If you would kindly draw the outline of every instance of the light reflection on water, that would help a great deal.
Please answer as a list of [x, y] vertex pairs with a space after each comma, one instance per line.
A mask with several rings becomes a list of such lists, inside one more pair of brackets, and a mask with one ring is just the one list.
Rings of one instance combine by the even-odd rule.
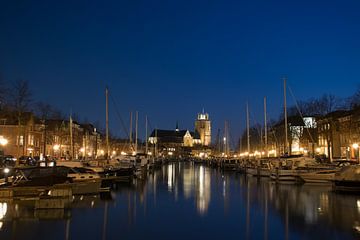
[[223, 172], [200, 165], [174, 163], [165, 166], [149, 175], [146, 181], [138, 181], [132, 184], [119, 184], [111, 194], [99, 196], [77, 196], [69, 203], [67, 209], [40, 210], [34, 208], [34, 201], [0, 200], [0, 239], [48, 239], [49, 235], [53, 239], [174, 239], [338, 239], [359, 239], [360, 223], [360, 197], [355, 195], [342, 195], [333, 193], [330, 186], [298, 186], [290, 184], [276, 184], [267, 179], [247, 178], [239, 174]]

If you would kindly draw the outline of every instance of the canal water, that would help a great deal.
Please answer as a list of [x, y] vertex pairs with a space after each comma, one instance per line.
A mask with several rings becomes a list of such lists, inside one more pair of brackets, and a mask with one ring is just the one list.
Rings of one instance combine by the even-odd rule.
[[138, 180], [130, 184], [119, 184], [111, 193], [98, 196], [76, 196], [65, 210], [35, 210], [33, 201], [20, 201], [6, 202], [0, 199], [0, 239], [38, 239], [170, 239], [277, 239], [360, 239], [360, 196], [337, 194], [331, 191], [331, 186], [277, 184], [267, 179], [259, 179], [229, 172], [224, 172], [204, 166], [187, 163], [175, 163], [166, 165], [147, 176], [144, 180]]

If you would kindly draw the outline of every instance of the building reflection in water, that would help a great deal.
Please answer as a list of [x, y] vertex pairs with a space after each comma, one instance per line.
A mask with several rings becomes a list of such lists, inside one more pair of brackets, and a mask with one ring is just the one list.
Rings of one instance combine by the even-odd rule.
[[196, 201], [197, 209], [199, 214], [202, 215], [206, 214], [208, 210], [211, 196], [211, 179], [210, 174], [204, 166], [199, 166], [199, 168], [197, 168], [197, 172], [195, 175], [196, 179], [197, 177], [196, 192]]
[[8, 207], [8, 204], [5, 202], [0, 202], [0, 230], [2, 229], [3, 225], [3, 221], [6, 215]]
[[[98, 239], [114, 238], [119, 225], [130, 237], [134, 228], [146, 227], [149, 219], [154, 219], [158, 216], [167, 216], [173, 214], [179, 214], [178, 209], [174, 208], [174, 212], [164, 206], [177, 206], [176, 200], [191, 204], [181, 204], [190, 216], [194, 212], [198, 215], [214, 222], [222, 221], [228, 225], [231, 232], [233, 225], [242, 229], [235, 234], [243, 234], [244, 239], [301, 239], [332, 238], [334, 233], [338, 239], [355, 239], [360, 237], [360, 197], [355, 195], [345, 195], [337, 194], [331, 191], [331, 186], [301, 186], [295, 185], [277, 184], [268, 180], [227, 173], [223, 173], [205, 166], [187, 163], [179, 165], [179, 163], [165, 165], [160, 169], [149, 174], [147, 180], [139, 180], [125, 186], [121, 185], [108, 196], [76, 196], [71, 201], [66, 209], [38, 210], [28, 202], [14, 201], [0, 201], [0, 239], [21, 239], [25, 236], [33, 237], [31, 231], [27, 234], [22, 232], [31, 219], [34, 226], [42, 227], [44, 222], [39, 220], [55, 219], [63, 223], [60, 234], [65, 235], [65, 239], [70, 239], [78, 233], [79, 219], [85, 222], [81, 214], [84, 212], [96, 219], [93, 223], [98, 229], [94, 230]], [[213, 209], [221, 208], [224, 203], [225, 215], [216, 211], [212, 214], [206, 214]], [[237, 223], [239, 212], [242, 216], [242, 220]], [[167, 224], [160, 221], [169, 221], [161, 218], [158, 223]], [[209, 208], [211, 202], [214, 207]], [[157, 207], [157, 197], [159, 202]]]

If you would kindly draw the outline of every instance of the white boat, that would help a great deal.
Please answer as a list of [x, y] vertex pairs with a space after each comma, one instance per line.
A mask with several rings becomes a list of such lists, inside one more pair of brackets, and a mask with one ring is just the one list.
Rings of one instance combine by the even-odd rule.
[[314, 172], [303, 173], [300, 173], [298, 176], [306, 183], [314, 183], [331, 184], [334, 180], [336, 172], [340, 171], [338, 170], [340, 169], [331, 169], [327, 170], [323, 170]]
[[360, 193], [360, 165], [353, 165], [351, 166], [347, 166], [343, 168], [338, 172], [335, 174], [333, 187], [335, 191]]
[[[281, 159], [279, 163], [279, 166], [271, 170], [270, 178], [273, 180], [278, 181], [288, 181], [293, 182], [298, 180], [299, 174], [304, 173], [305, 173], [316, 170], [316, 164], [314, 159], [300, 156], [296, 156], [292, 158], [290, 157]], [[320, 169], [318, 168], [317, 168], [318, 171]]]
[[69, 183], [72, 189], [72, 193], [75, 195], [80, 194], [92, 194], [99, 193], [101, 190], [101, 186], [102, 180], [99, 174], [94, 171], [93, 170], [81, 167], [80, 168], [76, 167], [74, 168], [68, 168], [68, 172], [67, 176], [71, 178], [73, 182]]

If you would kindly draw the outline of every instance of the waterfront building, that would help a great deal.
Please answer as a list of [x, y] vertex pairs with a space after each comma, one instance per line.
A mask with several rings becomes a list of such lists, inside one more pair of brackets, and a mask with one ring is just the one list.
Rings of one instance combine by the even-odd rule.
[[29, 112], [22, 113], [20, 119], [15, 112], [1, 112], [0, 117], [0, 138], [3, 143], [1, 147], [4, 154], [11, 155], [18, 157], [25, 155], [32, 156], [39, 156], [41, 152], [41, 145], [43, 136], [43, 132], [44, 126], [42, 122], [31, 113]]
[[154, 129], [151, 134], [149, 138], [149, 143], [156, 147], [159, 151], [161, 153], [164, 155], [168, 154], [169, 155], [177, 155], [186, 154], [192, 148], [196, 146], [201, 145], [201, 141], [199, 133], [196, 131], [193, 132], [188, 130], [180, 130], [177, 128], [174, 130], [170, 130]]
[[269, 151], [275, 151], [280, 155], [285, 153], [285, 149], [289, 149], [291, 151], [287, 154], [297, 154], [314, 155], [316, 151], [317, 147], [318, 138], [317, 133], [317, 122], [315, 116], [308, 116], [304, 117], [298, 116], [289, 116], [288, 119], [288, 147], [285, 147], [285, 140], [284, 121], [279, 122], [273, 126], [269, 133], [268, 144], [272, 149]]
[[319, 153], [325, 155], [332, 160], [333, 159], [350, 159], [359, 160], [360, 129], [360, 108], [356, 108], [348, 111], [343, 110], [341, 111], [335, 111], [328, 114], [322, 118], [319, 122]]

